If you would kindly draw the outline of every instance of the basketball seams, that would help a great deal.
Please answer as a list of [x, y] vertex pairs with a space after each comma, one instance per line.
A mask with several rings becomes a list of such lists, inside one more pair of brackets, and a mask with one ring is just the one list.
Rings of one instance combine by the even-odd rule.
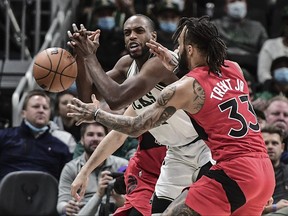
[[75, 59], [69, 52], [62, 48], [58, 47], [48, 48], [43, 52], [39, 53], [35, 58], [33, 70], [33, 75], [35, 80], [39, 86], [47, 91], [54, 92], [60, 92], [68, 88], [72, 85], [75, 80], [77, 76], [77, 63]]
[[68, 67], [73, 66], [75, 66], [73, 64], [77, 62], [75, 61], [74, 61], [70, 63], [65, 67], [63, 69], [61, 72], [61, 76], [71, 77], [72, 78], [76, 78], [77, 76], [74, 77], [74, 76], [63, 74], [63, 73]]
[[[56, 71], [58, 71], [59, 66], [61, 62], [64, 51], [64, 49], [61, 49], [60, 57], [56, 68]], [[58, 75], [60, 76], [59, 79], [60, 84], [63, 90], [65, 89], [65, 88], [62, 82], [61, 77], [61, 73]], [[55, 72], [53, 79], [52, 77], [52, 81], [51, 84], [53, 84], [56, 76], [56, 74]], [[49, 90], [51, 87], [50, 85], [50, 87]]]

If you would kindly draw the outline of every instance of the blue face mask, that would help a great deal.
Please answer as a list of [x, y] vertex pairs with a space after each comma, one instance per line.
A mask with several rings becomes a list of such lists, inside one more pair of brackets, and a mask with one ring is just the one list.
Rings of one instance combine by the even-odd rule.
[[160, 21], [159, 23], [160, 29], [166, 32], [172, 33], [173, 32], [177, 29], [177, 23], [173, 22]]
[[39, 133], [44, 132], [50, 128], [47, 126], [47, 125], [41, 128], [38, 128], [34, 126], [29, 122], [25, 119], [24, 121], [27, 126], [35, 133]]
[[110, 30], [115, 27], [115, 19], [114, 17], [106, 16], [108, 17], [104, 17], [98, 18], [98, 22], [97, 24], [100, 29], [106, 30]]
[[282, 84], [288, 84], [288, 68], [284, 67], [276, 69], [274, 71], [274, 79], [278, 82]]

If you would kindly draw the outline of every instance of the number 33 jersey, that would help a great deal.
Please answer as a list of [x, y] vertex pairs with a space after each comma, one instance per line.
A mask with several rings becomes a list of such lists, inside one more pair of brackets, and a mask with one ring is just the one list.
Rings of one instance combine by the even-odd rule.
[[[205, 99], [203, 107], [198, 113], [191, 115], [204, 130], [207, 135], [208, 139], [205, 141], [210, 148], [212, 153], [212, 157], [218, 162], [235, 158], [235, 157], [244, 156], [250, 153], [265, 153], [266, 149], [260, 130], [255, 113], [249, 99], [249, 89], [239, 66], [237, 63], [226, 60], [225, 63], [225, 67], [221, 66], [221, 75], [219, 76], [212, 72], [208, 73], [208, 66], [198, 67], [188, 73], [187, 75], [196, 79], [205, 91]], [[209, 121], [207, 121], [207, 117], [209, 117]]]

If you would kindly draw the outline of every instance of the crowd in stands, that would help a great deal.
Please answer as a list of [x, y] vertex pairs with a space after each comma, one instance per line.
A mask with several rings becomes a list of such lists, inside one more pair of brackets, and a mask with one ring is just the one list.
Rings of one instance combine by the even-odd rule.
[[[273, 197], [274, 201], [264, 208], [263, 214], [271, 215], [279, 213], [288, 215], [288, 84], [288, 0], [213, 0], [209, 1], [193, 0], [145, 0], [141, 1], [125, 0], [79, 0], [78, 17], [74, 19], [77, 24], [83, 23], [86, 28], [92, 31], [100, 28], [101, 32], [99, 40], [100, 45], [96, 54], [100, 63], [105, 71], [111, 70], [119, 58], [127, 54], [125, 47], [122, 27], [125, 20], [134, 14], [142, 13], [148, 16], [155, 22], [157, 31], [157, 41], [172, 51], [177, 49], [172, 37], [176, 30], [178, 21], [184, 16], [200, 16], [208, 14], [218, 29], [219, 35], [225, 42], [228, 48], [226, 58], [238, 62], [250, 87], [250, 97], [257, 116], [275, 173], [276, 185]], [[97, 123], [85, 124], [78, 126], [74, 125], [77, 120], [67, 116], [68, 109], [66, 104], [71, 103], [73, 97], [77, 97], [77, 90], [71, 89], [57, 94], [47, 94], [40, 90], [34, 90], [28, 93], [22, 111], [23, 121], [19, 127], [0, 129], [0, 181], [10, 172], [22, 170], [37, 170], [47, 172], [55, 177], [59, 183], [59, 192], [57, 208], [59, 215], [75, 215], [94, 196], [106, 198], [105, 189], [113, 179], [111, 173], [123, 170], [138, 147], [138, 139], [128, 137], [124, 145], [91, 174], [87, 192], [82, 203], [78, 203], [70, 196], [70, 185], [83, 165], [90, 156], [99, 143], [108, 133], [109, 129]], [[113, 191], [111, 197], [111, 213], [118, 207], [124, 204], [124, 196]], [[125, 110], [120, 110], [118, 114], [122, 114]]]

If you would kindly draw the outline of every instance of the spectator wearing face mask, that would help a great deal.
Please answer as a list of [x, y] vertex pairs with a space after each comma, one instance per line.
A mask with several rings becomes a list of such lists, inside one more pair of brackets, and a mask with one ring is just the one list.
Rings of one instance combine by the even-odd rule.
[[177, 28], [177, 25], [180, 18], [181, 12], [178, 5], [171, 0], [161, 0], [157, 6], [156, 4], [156, 9], [155, 13], [158, 25], [157, 34], [157, 39], [160, 43], [166, 47], [171, 50], [174, 50], [174, 43], [172, 37], [172, 36]]
[[221, 37], [225, 42], [228, 48], [227, 53], [228, 59], [233, 60], [238, 62], [242, 68], [245, 68], [249, 71], [256, 76], [258, 54], [264, 42], [268, 39], [268, 35], [266, 30], [264, 26], [259, 22], [255, 20], [249, 19], [246, 17], [247, 13], [247, 4], [246, 0], [226, 0], [224, 7], [225, 14], [220, 18], [213, 21], [218, 29]]
[[285, 95], [287, 98], [288, 94], [288, 56], [282, 56], [277, 58], [272, 61], [271, 70], [272, 79], [267, 80], [264, 85], [260, 85], [262, 86], [262, 91], [261, 91], [256, 94], [256, 98], [261, 98], [265, 100], [269, 100], [270, 99], [274, 96], [281, 94]]
[[287, 6], [283, 8], [282, 13], [280, 11], [282, 18], [282, 36], [275, 38], [267, 40], [263, 45], [259, 54], [258, 64], [258, 68], [257, 72], [258, 80], [260, 83], [264, 83], [272, 79], [272, 75], [270, 70], [272, 63], [273, 60], [277, 58], [283, 56], [287, 56], [288, 58], [288, 6]]
[[99, 61], [105, 71], [111, 70], [119, 58], [126, 54], [125, 46], [124, 42], [123, 33], [121, 29], [116, 24], [116, 19], [115, 17], [117, 10], [115, 3], [111, 0], [96, 0], [94, 3], [91, 21], [88, 25], [87, 28], [93, 31], [99, 29], [101, 30], [99, 41], [100, 45], [98, 49], [96, 54]]

